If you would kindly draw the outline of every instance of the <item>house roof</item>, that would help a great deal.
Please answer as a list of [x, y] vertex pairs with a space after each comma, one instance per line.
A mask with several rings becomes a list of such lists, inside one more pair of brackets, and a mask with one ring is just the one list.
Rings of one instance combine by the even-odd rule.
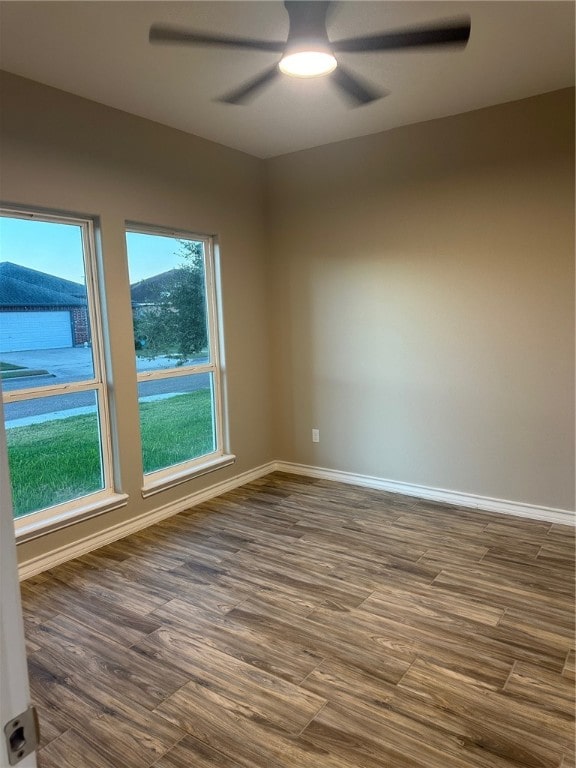
[[166, 294], [170, 292], [178, 281], [180, 277], [180, 270], [175, 268], [142, 280], [131, 285], [131, 298], [133, 303], [138, 304], [156, 303], [161, 298], [162, 294]]
[[9, 262], [1, 262], [0, 267], [0, 308], [11, 307], [40, 307], [85, 306], [87, 302], [86, 295], [86, 289], [84, 285], [36, 270]]

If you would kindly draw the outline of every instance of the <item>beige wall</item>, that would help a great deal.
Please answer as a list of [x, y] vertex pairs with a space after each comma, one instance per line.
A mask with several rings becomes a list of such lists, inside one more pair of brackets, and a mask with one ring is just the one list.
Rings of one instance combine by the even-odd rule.
[[[186, 134], [11, 75], [1, 75], [2, 127], [0, 146], [1, 179], [0, 196], [3, 202], [100, 216], [106, 292], [110, 324], [111, 359], [115, 385], [114, 398], [117, 408], [118, 436], [122, 457], [121, 490], [130, 494], [129, 506], [18, 547], [21, 561], [151, 509], [184, 497], [192, 492], [268, 462], [273, 458], [270, 436], [270, 374], [268, 313], [263, 220], [263, 161]], [[124, 247], [124, 223], [125, 219], [202, 233], [217, 233], [220, 241], [230, 440], [230, 447], [239, 457], [235, 466], [219, 471], [143, 500], [141, 496], [141, 472], [129, 286]]]
[[[394, 480], [563, 509], [574, 509], [574, 91], [568, 90], [284, 156], [269, 161], [269, 234], [273, 257], [275, 415], [276, 452], [282, 459]], [[320, 428], [321, 443], [311, 444], [311, 427]]]

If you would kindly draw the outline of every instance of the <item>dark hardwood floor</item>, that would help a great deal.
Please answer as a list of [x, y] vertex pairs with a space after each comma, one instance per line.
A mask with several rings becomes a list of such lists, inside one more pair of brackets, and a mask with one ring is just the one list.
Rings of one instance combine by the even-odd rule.
[[42, 731], [41, 768], [293, 768], [574, 768], [574, 528], [456, 508], [351, 486], [276, 473], [32, 579], [22, 585], [33, 699], [39, 708]]

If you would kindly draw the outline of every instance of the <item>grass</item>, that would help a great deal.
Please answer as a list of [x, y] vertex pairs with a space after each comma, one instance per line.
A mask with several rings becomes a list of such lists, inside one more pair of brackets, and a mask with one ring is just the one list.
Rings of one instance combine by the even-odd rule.
[[14, 516], [16, 517], [99, 490], [102, 486], [97, 417], [90, 414], [20, 427], [7, 429], [8, 454], [13, 497]]
[[48, 374], [48, 371], [43, 369], [29, 369], [25, 367], [12, 364], [0, 361], [0, 376], [2, 380]]
[[[102, 480], [97, 418], [94, 414], [86, 414], [7, 430], [9, 463], [13, 496], [14, 517], [19, 517], [102, 489]], [[144, 403], [140, 405], [144, 467], [146, 473], [206, 454], [214, 450], [212, 434], [212, 403], [210, 390], [206, 389], [161, 400]]]
[[179, 395], [166, 399], [141, 403], [140, 408], [144, 472], [148, 473], [204, 455], [214, 450], [212, 419], [212, 401], [210, 389], [203, 389], [189, 394]]
[[43, 375], [47, 375], [50, 373], [44, 369], [22, 369], [24, 370], [9, 371], [1, 372], [0, 375], [3, 380], [8, 379], [28, 377], [38, 376]]

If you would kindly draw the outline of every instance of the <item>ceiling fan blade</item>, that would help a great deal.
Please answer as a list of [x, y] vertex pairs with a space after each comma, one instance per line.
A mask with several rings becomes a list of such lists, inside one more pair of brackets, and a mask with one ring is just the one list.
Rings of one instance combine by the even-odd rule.
[[234, 90], [219, 98], [218, 101], [231, 104], [241, 104], [246, 102], [252, 98], [262, 88], [270, 83], [280, 75], [277, 63], [274, 66], [266, 70], [251, 80]]
[[155, 24], [150, 27], [149, 38], [150, 43], [159, 43], [229, 47], [276, 52], [282, 52], [285, 47], [285, 42], [275, 41], [270, 41], [199, 32], [173, 26], [161, 24]]
[[445, 45], [466, 45], [470, 35], [471, 24], [469, 18], [461, 18], [444, 23], [410, 28], [361, 37], [344, 39], [332, 43], [332, 49], [337, 52], [370, 52]]
[[370, 103], [386, 95], [386, 92], [380, 91], [367, 84], [362, 82], [339, 64], [335, 70], [331, 73], [330, 77], [332, 81], [340, 90], [353, 104], [353, 106], [359, 106]]

